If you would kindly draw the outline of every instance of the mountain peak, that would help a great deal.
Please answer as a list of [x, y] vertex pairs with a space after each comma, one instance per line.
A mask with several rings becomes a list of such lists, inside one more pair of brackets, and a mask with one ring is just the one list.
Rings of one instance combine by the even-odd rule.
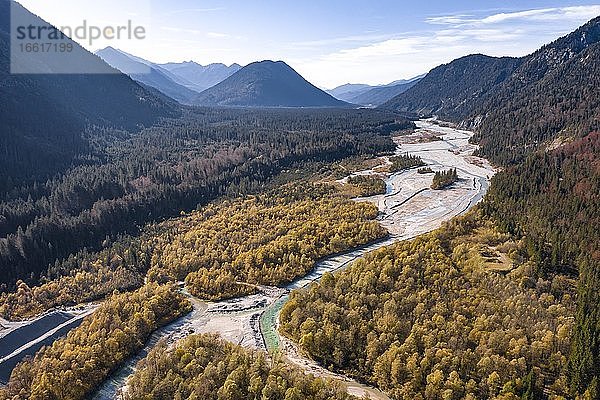
[[550, 43], [545, 45], [533, 53], [523, 58], [523, 63], [520, 68], [516, 71], [511, 83], [515, 85], [527, 85], [542, 79], [546, 74], [562, 65], [593, 45], [600, 42], [600, 16], [589, 21], [574, 31]]
[[259, 107], [343, 107], [349, 104], [336, 99], [308, 82], [284, 61], [263, 60], [251, 63], [241, 69], [219, 84], [201, 93], [197, 100], [198, 104], [209, 105]]
[[204, 66], [192, 60], [179, 63], [170, 63], [160, 64], [159, 66], [164, 69], [192, 84], [189, 87], [198, 92], [200, 92], [222, 81], [230, 76], [241, 68], [238, 64], [233, 64], [229, 67], [222, 63], [214, 63]]
[[177, 77], [167, 70], [151, 62], [118, 49], [113, 48], [109, 46], [101, 50], [96, 51], [96, 54], [113, 67], [128, 75], [133, 79], [142, 84], [153, 88], [183, 104], [188, 104], [193, 97], [199, 92], [192, 89], [190, 83]]
[[274, 67], [278, 66], [281, 67], [285, 67], [291, 69], [291, 67], [283, 61], [279, 60], [278, 61], [268, 60], [264, 60], [260, 61], [256, 61], [249, 64], [245, 67]]

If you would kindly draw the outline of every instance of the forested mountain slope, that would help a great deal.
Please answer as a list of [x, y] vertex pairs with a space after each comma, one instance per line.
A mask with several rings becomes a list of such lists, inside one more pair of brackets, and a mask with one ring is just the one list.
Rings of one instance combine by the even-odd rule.
[[[94, 126], [106, 126], [137, 131], [143, 125], [150, 125], [162, 117], [176, 116], [178, 112], [176, 106], [146, 91], [128, 77], [117, 72], [98, 58], [73, 43], [84, 62], [96, 71], [106, 70], [106, 74], [73, 75], [55, 74], [18, 75], [10, 73], [9, 34], [9, 19], [11, 0], [0, 0], [0, 119], [2, 126], [0, 137], [0, 192], [4, 192], [16, 182], [44, 179], [69, 166], [80, 157], [89, 155], [92, 150], [85, 134]], [[21, 8], [23, 14], [35, 25], [45, 26], [45, 22]], [[102, 135], [95, 130], [95, 135]]]
[[509, 168], [494, 178], [484, 205], [486, 212], [508, 231], [526, 237], [528, 251], [536, 261], [536, 268], [533, 272], [533, 277], [578, 276], [578, 306], [568, 369], [572, 393], [582, 393], [587, 389], [599, 396], [598, 388], [600, 357], [600, 259], [600, 235], [598, 229], [600, 223], [600, 133], [593, 132], [580, 139], [551, 152], [535, 154], [519, 165]]
[[520, 160], [531, 150], [537, 149], [541, 144], [547, 145], [554, 139], [565, 139], [586, 136], [589, 132], [600, 129], [600, 42], [600, 17], [591, 21], [574, 32], [544, 47], [525, 59], [524, 63], [515, 72], [512, 77], [497, 89], [482, 106], [473, 113], [469, 122], [476, 127], [478, 134], [475, 138], [482, 146], [482, 153], [499, 163], [508, 163]]
[[436, 68], [412, 88], [386, 103], [381, 107], [420, 114], [434, 114], [474, 129], [477, 133], [474, 139], [482, 145], [481, 154], [500, 164], [516, 162], [532, 151], [558, 138], [582, 137], [599, 126], [598, 103], [600, 88], [598, 81], [600, 62], [600, 16], [573, 32], [543, 47], [530, 55], [518, 59], [504, 58], [500, 59], [478, 55], [467, 56]]
[[412, 87], [382, 105], [381, 108], [426, 115], [434, 114], [444, 118], [456, 121], [469, 116], [489, 91], [508, 78], [520, 64], [523, 60], [507, 57], [499, 58], [476, 54], [462, 57], [447, 64], [436, 67]]

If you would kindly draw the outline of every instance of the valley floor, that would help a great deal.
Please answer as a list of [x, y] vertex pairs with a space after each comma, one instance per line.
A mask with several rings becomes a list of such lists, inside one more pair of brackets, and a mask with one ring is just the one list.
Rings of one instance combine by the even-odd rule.
[[[392, 174], [381, 172], [389, 162], [389, 157], [381, 157], [381, 166], [358, 172], [354, 175], [383, 175], [387, 186], [387, 194], [355, 199], [359, 201], [369, 201], [375, 203], [381, 212], [380, 223], [392, 234], [389, 239], [357, 254], [353, 261], [372, 250], [403, 240], [407, 240], [440, 227], [443, 222], [463, 213], [483, 198], [489, 185], [489, 180], [495, 172], [487, 160], [473, 156], [476, 146], [468, 143], [471, 132], [441, 126], [431, 120], [417, 121], [418, 128], [412, 135], [395, 137], [398, 147], [395, 154], [407, 154], [419, 156], [434, 172], [452, 168], [457, 168], [460, 181], [445, 190], [434, 190], [430, 188], [433, 174], [419, 174], [415, 168]], [[268, 327], [277, 333], [278, 341], [283, 344], [279, 348], [289, 361], [315, 375], [342, 380], [350, 394], [360, 397], [367, 394], [373, 399], [390, 399], [385, 394], [378, 390], [332, 372], [324, 368], [317, 363], [303, 356], [292, 342], [278, 333], [277, 329]], [[274, 306], [280, 311], [285, 302], [280, 302]], [[433, 136], [442, 140], [428, 141]], [[346, 177], [338, 182], [346, 182]], [[343, 266], [351, 264], [347, 262]]]
[[[438, 228], [442, 222], [463, 213], [476, 203], [482, 199], [489, 185], [489, 179], [494, 175], [494, 170], [487, 160], [473, 156], [476, 146], [469, 143], [472, 132], [441, 126], [430, 120], [417, 121], [418, 129], [411, 135], [395, 137], [395, 141], [398, 146], [396, 154], [401, 155], [407, 153], [421, 158], [433, 172], [456, 168], [459, 176], [459, 181], [445, 190], [431, 190], [432, 173], [424, 174], [417, 173], [417, 167], [386, 176], [387, 191], [386, 195], [380, 195], [358, 200], [366, 200], [375, 203], [383, 215], [380, 222], [388, 231], [402, 239], [411, 238]], [[431, 137], [442, 139], [431, 141]], [[362, 173], [376, 173], [372, 170]]]
[[[463, 213], [480, 200], [485, 193], [494, 170], [486, 160], [473, 156], [476, 146], [469, 144], [470, 132], [441, 126], [432, 121], [417, 121], [418, 129], [411, 135], [394, 138], [398, 146], [396, 153], [418, 155], [434, 172], [456, 167], [461, 181], [444, 190], [430, 190], [432, 174], [418, 174], [416, 168], [392, 174], [381, 172], [389, 162], [389, 157], [382, 157], [380, 166], [354, 174], [359, 175], [381, 175], [386, 180], [387, 194], [355, 199], [375, 203], [381, 211], [379, 221], [390, 233], [390, 237], [384, 240], [344, 254], [329, 257], [319, 262], [311, 273], [283, 288], [261, 287], [258, 294], [230, 300], [215, 302], [194, 301], [194, 312], [157, 332], [142, 354], [150, 350], [160, 337], [173, 341], [193, 333], [218, 333], [227, 340], [245, 347], [282, 352], [286, 359], [314, 375], [342, 380], [349, 393], [359, 397], [367, 394], [373, 399], [389, 399], [386, 395], [375, 389], [329, 371], [301, 355], [289, 340], [279, 335], [277, 328], [279, 312], [291, 290], [302, 288], [321, 278], [325, 272], [333, 272], [342, 269], [367, 253], [400, 240], [405, 240], [438, 228], [443, 222]], [[96, 396], [96, 400], [112, 399], [118, 391], [124, 387], [126, 380], [138, 361], [137, 357], [128, 362], [101, 387]], [[434, 135], [442, 140], [428, 141]]]
[[[193, 312], [154, 333], [142, 352], [130, 359], [105, 382], [96, 393], [94, 399], [113, 399], [124, 387], [136, 364], [161, 338], [171, 342], [193, 333], [218, 333], [227, 340], [245, 347], [262, 349], [270, 352], [279, 351], [291, 362], [312, 374], [342, 380], [349, 393], [360, 397], [367, 394], [373, 399], [389, 399], [386, 395], [377, 390], [328, 371], [300, 354], [289, 340], [280, 336], [277, 330], [279, 312], [291, 290], [302, 288], [319, 279], [327, 272], [334, 272], [347, 266], [367, 253], [397, 241], [409, 239], [437, 228], [445, 221], [466, 211], [483, 197], [488, 187], [488, 181], [495, 172], [487, 161], [473, 156], [476, 146], [469, 144], [470, 132], [441, 126], [430, 120], [417, 121], [418, 129], [412, 134], [395, 138], [398, 155], [407, 153], [419, 156], [434, 172], [452, 168], [457, 168], [460, 181], [445, 190], [430, 190], [433, 173], [419, 174], [415, 168], [391, 174], [384, 171], [389, 164], [389, 157], [380, 157], [380, 166], [353, 174], [358, 175], [379, 175], [386, 181], [387, 194], [355, 199], [359, 201], [368, 201], [377, 205], [380, 211], [379, 222], [390, 232], [390, 236], [383, 240], [346, 253], [329, 257], [319, 262], [310, 274], [282, 288], [260, 286], [257, 294], [231, 300], [212, 302], [202, 302], [190, 297], [194, 306]], [[66, 323], [58, 317], [51, 325], [42, 329], [27, 342], [41, 341], [47, 333]], [[78, 318], [89, 313], [92, 309], [85, 309], [70, 318]], [[347, 178], [338, 181], [344, 184]], [[0, 363], [7, 362], [4, 356]]]

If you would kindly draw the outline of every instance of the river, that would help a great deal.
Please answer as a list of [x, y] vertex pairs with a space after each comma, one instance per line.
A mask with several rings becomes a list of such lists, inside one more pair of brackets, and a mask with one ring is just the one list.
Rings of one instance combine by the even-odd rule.
[[[390, 399], [378, 390], [331, 372], [299, 354], [297, 347], [288, 340], [280, 336], [277, 329], [279, 313], [291, 290], [300, 289], [321, 278], [325, 272], [336, 272], [348, 266], [367, 253], [402, 240], [406, 240], [435, 229], [445, 221], [466, 211], [481, 199], [487, 190], [489, 180], [495, 172], [487, 161], [473, 156], [476, 146], [469, 144], [470, 132], [438, 125], [432, 120], [417, 121], [418, 128], [413, 134], [395, 138], [397, 155], [407, 153], [420, 156], [434, 172], [456, 167], [460, 180], [449, 188], [442, 190], [430, 190], [432, 174], [418, 174], [416, 168], [392, 174], [384, 173], [387, 189], [386, 194], [355, 200], [369, 201], [377, 205], [380, 212], [379, 221], [390, 232], [390, 236], [381, 241], [321, 260], [309, 274], [283, 288], [261, 287], [259, 293], [237, 299], [218, 302], [203, 302], [193, 299], [193, 312], [154, 333], [142, 351], [125, 363], [107, 379], [92, 398], [96, 400], [106, 400], [118, 398], [136, 364], [162, 339], [172, 342], [193, 333], [218, 333], [226, 339], [242, 346], [273, 352], [278, 350], [291, 362], [311, 373], [340, 380], [349, 393], [360, 397], [367, 393], [372, 399], [385, 400]], [[355, 173], [360, 175], [381, 174], [376, 168]], [[389, 165], [389, 157], [381, 157], [381, 166]]]
[[[341, 270], [366, 253], [401, 240], [407, 240], [437, 228], [445, 221], [464, 213], [483, 198], [489, 186], [489, 180], [495, 171], [486, 160], [472, 156], [477, 147], [469, 143], [472, 132], [441, 126], [430, 120], [417, 121], [417, 129], [413, 134], [394, 138], [397, 145], [396, 154], [409, 154], [419, 156], [434, 172], [456, 167], [460, 180], [446, 190], [431, 190], [432, 174], [419, 174], [415, 168], [391, 174], [384, 174], [387, 189], [385, 194], [360, 199], [356, 201], [370, 201], [377, 205], [380, 211], [380, 222], [392, 234], [387, 240], [350, 252], [342, 257], [336, 256], [321, 262], [331, 271]], [[296, 345], [280, 335], [277, 330], [279, 314], [288, 297], [287, 293], [269, 306], [261, 316], [261, 328], [268, 352], [281, 351], [288, 361], [315, 375], [340, 380], [350, 394], [360, 397], [366, 395], [375, 400], [389, 400], [388, 396], [376, 389], [327, 370], [311, 360], [301, 355]], [[321, 274], [291, 285], [285, 289], [291, 290], [303, 287], [320, 278]], [[352, 175], [378, 175], [378, 167], [358, 172]], [[389, 158], [381, 157], [381, 166], [390, 165]], [[345, 182], [347, 177], [339, 181]]]

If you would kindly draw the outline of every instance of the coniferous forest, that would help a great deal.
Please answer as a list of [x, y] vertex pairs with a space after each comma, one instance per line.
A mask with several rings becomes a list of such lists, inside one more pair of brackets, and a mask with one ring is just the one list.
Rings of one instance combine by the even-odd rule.
[[[18, 278], [30, 284], [38, 282], [41, 276], [56, 277], [56, 262], [82, 249], [97, 250], [106, 241], [123, 233], [136, 233], [140, 225], [176, 215], [182, 210], [191, 210], [219, 196], [250, 193], [261, 187], [268, 178], [285, 169], [310, 161], [331, 161], [354, 155], [367, 155], [394, 149], [388, 133], [410, 127], [412, 123], [389, 113], [366, 110], [316, 110], [312, 111], [276, 110], [195, 109], [187, 111], [185, 118], [168, 120], [135, 134], [118, 131], [102, 131], [88, 137], [90, 144], [95, 150], [81, 156], [87, 158], [61, 174], [50, 174], [43, 180], [13, 183], [3, 191], [0, 209], [0, 267], [4, 272], [0, 278], [3, 289], [13, 289]], [[345, 132], [340, 138], [336, 132]]]
[[439, 171], [435, 173], [433, 179], [432, 183], [431, 188], [436, 190], [443, 189], [450, 186], [458, 180], [458, 175], [456, 169], [453, 169], [445, 171]]
[[398, 172], [407, 169], [424, 166], [425, 165], [421, 159], [417, 156], [407, 154], [403, 154], [405, 155], [401, 155], [390, 157], [390, 162], [392, 163], [390, 167], [390, 172]]

